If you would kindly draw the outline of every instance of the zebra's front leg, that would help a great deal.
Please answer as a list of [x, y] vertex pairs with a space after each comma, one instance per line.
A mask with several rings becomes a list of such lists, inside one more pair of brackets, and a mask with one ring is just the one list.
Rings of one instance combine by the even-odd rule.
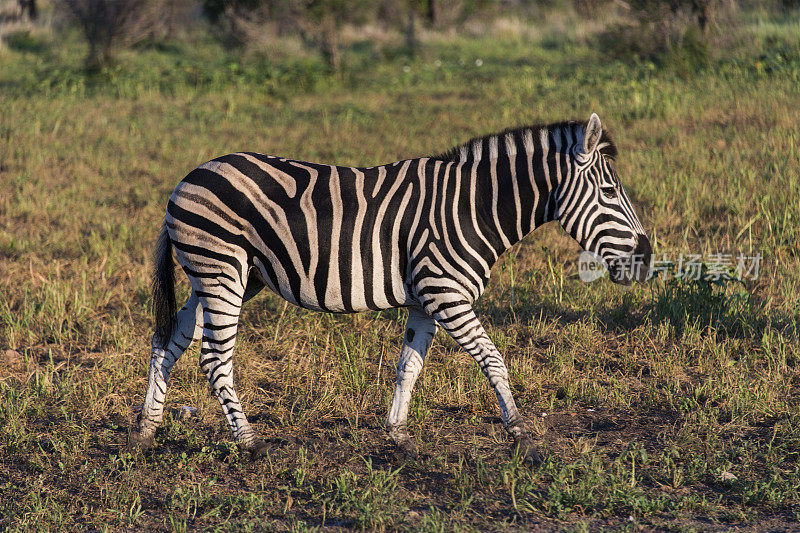
[[225, 298], [211, 295], [204, 296], [201, 300], [204, 319], [200, 364], [208, 379], [214, 395], [221, 405], [229, 426], [238, 444], [244, 449], [250, 451], [254, 459], [267, 454], [267, 444], [257, 436], [246, 417], [234, 387], [233, 374], [233, 350], [236, 339], [241, 302], [241, 295], [232, 303], [230, 299], [232, 295], [226, 293]]
[[496, 393], [504, 427], [514, 441], [513, 449], [519, 452], [526, 460], [534, 465], [540, 465], [543, 459], [536, 449], [528, 428], [518, 410], [511, 392], [507, 368], [499, 351], [488, 336], [475, 314], [471, 305], [466, 301], [455, 301], [445, 298], [425, 304], [426, 309], [436, 320], [458, 343], [466, 351], [475, 359]]
[[422, 368], [427, 351], [436, 332], [436, 322], [420, 308], [411, 307], [409, 311], [404, 339], [397, 368], [397, 377], [396, 386], [388, 418], [387, 426], [389, 435], [403, 455], [409, 458], [415, 458], [418, 454], [416, 445], [407, 428], [407, 420], [412, 390]]
[[154, 435], [163, 418], [164, 405], [169, 377], [173, 366], [193, 341], [199, 338], [201, 330], [199, 324], [201, 316], [201, 311], [198, 298], [194, 292], [180, 311], [175, 315], [175, 327], [166, 346], [163, 346], [158, 335], [154, 335], [152, 341], [151, 361], [149, 370], [148, 383], [144, 403], [135, 423], [132, 427], [129, 436], [129, 446], [133, 446], [145, 448], [152, 446]]

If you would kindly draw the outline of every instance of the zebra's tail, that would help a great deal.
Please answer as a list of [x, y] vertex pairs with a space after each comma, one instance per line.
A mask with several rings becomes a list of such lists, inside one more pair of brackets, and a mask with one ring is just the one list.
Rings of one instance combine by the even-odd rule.
[[156, 246], [154, 256], [154, 269], [152, 281], [152, 309], [155, 321], [155, 334], [162, 346], [166, 347], [171, 337], [175, 324], [176, 305], [175, 290], [174, 264], [172, 256], [172, 244], [165, 221], [162, 227]]

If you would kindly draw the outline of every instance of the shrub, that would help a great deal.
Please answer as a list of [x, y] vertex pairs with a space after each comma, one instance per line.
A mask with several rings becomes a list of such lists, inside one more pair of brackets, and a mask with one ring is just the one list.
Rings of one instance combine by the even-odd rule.
[[376, 10], [374, 3], [367, 0], [204, 0], [203, 5], [204, 12], [213, 25], [215, 33], [227, 46], [242, 47], [262, 41], [265, 33], [275, 36], [299, 35], [305, 43], [318, 49], [331, 67], [337, 70], [340, 64], [340, 50], [339, 35], [342, 24], [347, 22], [360, 23], [369, 20]]
[[129, 44], [145, 37], [149, 33], [146, 19], [147, 0], [62, 0], [77, 21], [89, 46], [89, 50], [86, 60], [87, 68], [92, 69], [98, 68], [109, 63], [112, 59], [115, 48], [123, 44]]
[[47, 49], [47, 43], [42, 39], [33, 34], [27, 29], [12, 32], [5, 35], [2, 39], [10, 49], [23, 52], [42, 53]]
[[624, 21], [613, 25], [600, 35], [600, 45], [607, 54], [613, 57], [636, 60], [647, 59], [673, 64], [681, 71], [694, 70], [706, 65], [709, 59], [708, 39], [709, 31], [715, 20], [719, 11], [717, 0], [670, 0], [665, 2], [653, 0], [631, 0], [626, 4], [628, 11]]

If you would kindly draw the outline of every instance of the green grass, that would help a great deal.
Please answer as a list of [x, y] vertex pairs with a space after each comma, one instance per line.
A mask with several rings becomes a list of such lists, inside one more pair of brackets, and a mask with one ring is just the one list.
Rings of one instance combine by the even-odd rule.
[[[593, 41], [460, 39], [427, 42], [419, 58], [405, 57], [401, 50], [355, 47], [346, 53], [343, 73], [331, 73], [317, 57], [235, 57], [202, 37], [124, 50], [114, 66], [89, 76], [80, 67], [86, 48], [72, 35], [25, 34], [10, 38], [0, 56], [0, 522], [8, 529], [286, 529], [304, 531], [322, 527], [425, 530], [659, 528], [685, 530], [771, 524], [780, 530], [800, 519], [800, 383], [798, 323], [800, 296], [800, 198], [797, 115], [800, 104], [800, 32], [796, 19], [751, 21], [737, 29], [740, 45], [714, 53], [703, 69], [668, 61], [637, 63], [608, 59]], [[619, 173], [651, 236], [657, 257], [740, 251], [763, 256], [759, 279], [743, 284], [663, 281], [621, 290], [606, 279], [585, 285], [575, 278], [578, 247], [555, 224], [541, 229], [503, 257], [478, 308], [489, 333], [506, 357], [516, 398], [549, 456], [541, 468], [533, 471], [510, 456], [493, 393], [473, 361], [442, 335], [435, 341], [411, 404], [411, 429], [423, 454], [418, 462], [398, 463], [382, 428], [391, 397], [405, 313], [395, 311], [348, 316], [316, 314], [288, 306], [273, 294], [262, 294], [245, 307], [235, 365], [239, 394], [255, 427], [275, 446], [268, 458], [252, 464], [238, 451], [196, 361], [194, 346], [173, 371], [166, 418], [153, 452], [129, 454], [124, 447], [131, 418], [144, 397], [151, 330], [148, 311], [150, 256], [169, 193], [184, 174], [205, 160], [235, 150], [251, 150], [315, 161], [365, 165], [436, 153], [473, 136], [520, 124], [587, 117], [596, 110], [620, 145]], [[200, 417], [179, 420], [180, 405], [197, 407]]]

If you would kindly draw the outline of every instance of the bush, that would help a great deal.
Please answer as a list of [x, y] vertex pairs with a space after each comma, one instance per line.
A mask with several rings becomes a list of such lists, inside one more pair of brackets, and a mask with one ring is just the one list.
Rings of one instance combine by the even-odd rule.
[[375, 4], [368, 0], [203, 0], [203, 11], [213, 24], [215, 33], [228, 47], [243, 47], [265, 41], [265, 36], [282, 37], [289, 35], [296, 35], [302, 38], [303, 42], [318, 49], [331, 67], [337, 70], [340, 64], [340, 30], [343, 23], [362, 23], [370, 20], [376, 10]]
[[10, 49], [22, 52], [43, 53], [47, 48], [47, 43], [42, 39], [32, 34], [30, 30], [24, 29], [26, 30], [20, 30], [6, 34], [2, 39]]
[[607, 31], [600, 35], [600, 45], [606, 54], [622, 59], [639, 60], [643, 59], [656, 60], [662, 63], [671, 63], [683, 70], [694, 70], [706, 65], [709, 59], [708, 38], [709, 30], [717, 16], [718, 8], [716, 0], [670, 0], [665, 2], [652, 0], [631, 0], [626, 4], [629, 8], [626, 20], [611, 26]]
[[701, 32], [694, 28], [689, 28], [684, 35], [679, 45], [673, 48], [671, 52], [666, 58], [666, 62], [670, 64], [675, 70], [679, 74], [686, 77], [695, 72], [710, 65], [710, 55], [708, 43], [702, 36]]
[[89, 50], [86, 60], [87, 69], [95, 69], [107, 64], [112, 60], [114, 49], [123, 44], [129, 44], [145, 37], [149, 32], [146, 17], [147, 0], [62, 0], [78, 23], [89, 46]]

